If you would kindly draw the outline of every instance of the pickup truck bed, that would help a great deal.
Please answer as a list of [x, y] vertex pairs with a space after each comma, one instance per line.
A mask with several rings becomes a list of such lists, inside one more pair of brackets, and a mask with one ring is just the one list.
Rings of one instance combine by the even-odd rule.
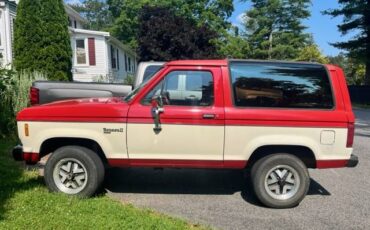
[[[105, 83], [97, 83], [69, 82], [47, 81], [35, 81], [32, 85], [31, 94], [31, 104], [43, 104], [59, 100], [78, 98], [101, 97], [121, 97], [125, 96], [132, 91], [132, 86], [130, 85], [111, 84]], [[36, 94], [36, 90], [39, 97], [32, 98], [32, 94]]]
[[125, 96], [133, 90], [131, 89], [138, 87], [142, 82], [150, 79], [164, 64], [164, 62], [141, 62], [138, 67], [135, 77], [134, 86], [128, 85], [105, 83], [70, 82], [52, 81], [38, 81], [34, 82], [30, 90], [30, 99], [31, 105], [38, 105], [61, 100], [82, 98], [101, 97], [121, 97]]

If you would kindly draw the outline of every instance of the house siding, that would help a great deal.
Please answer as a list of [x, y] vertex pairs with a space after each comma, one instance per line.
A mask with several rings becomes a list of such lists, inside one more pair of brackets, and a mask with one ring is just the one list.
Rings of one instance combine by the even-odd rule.
[[[123, 83], [127, 76], [129, 75], [133, 75], [136, 69], [135, 67], [136, 65], [136, 57], [125, 50], [121, 47], [111, 42], [110, 41], [107, 45], [108, 55], [109, 58], [108, 63], [109, 71], [111, 78], [112, 81], [116, 83]], [[113, 46], [116, 51], [118, 49], [119, 56], [118, 60], [119, 62], [116, 69], [112, 69], [111, 50], [111, 45]], [[131, 65], [133, 66], [129, 72], [129, 68], [125, 68], [129, 66], [126, 66], [125, 62], [128, 56], [129, 57], [130, 57], [132, 61]]]
[[[72, 35], [71, 39], [71, 43], [73, 52], [73, 67], [72, 71], [73, 75], [73, 79], [76, 81], [88, 82], [97, 81], [100, 79], [104, 80], [108, 76], [109, 72], [107, 68], [106, 62], [108, 58], [106, 50], [106, 42], [104, 36], [96, 36], [76, 33]], [[91, 65], [89, 61], [89, 56], [88, 47], [85, 47], [87, 54], [87, 65], [78, 65], [76, 58], [76, 39], [82, 39], [87, 40], [93, 38], [95, 41], [95, 65]], [[85, 43], [88, 44], [88, 42]]]
[[0, 1], [0, 37], [1, 41], [0, 48], [0, 52], [2, 57], [0, 60], [0, 65], [4, 66], [9, 64], [12, 62], [13, 56], [13, 20], [15, 19], [16, 11], [16, 6], [15, 2], [4, 1]]

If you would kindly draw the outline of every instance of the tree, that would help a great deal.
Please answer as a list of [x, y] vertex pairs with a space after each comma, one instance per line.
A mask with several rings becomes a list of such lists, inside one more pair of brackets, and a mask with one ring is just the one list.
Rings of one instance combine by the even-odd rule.
[[216, 46], [210, 42], [214, 39], [217, 39], [217, 33], [213, 31], [206, 25], [198, 27], [193, 21], [177, 15], [173, 10], [162, 6], [144, 6], [139, 15], [139, 33], [138, 37], [139, 51], [139, 56], [141, 57], [141, 61], [147, 61], [154, 60], [167, 61], [177, 59], [197, 59], [214, 58], [217, 54]]
[[244, 24], [247, 35], [247, 38], [251, 46], [252, 53], [252, 57], [260, 59], [295, 59], [298, 55], [300, 49], [308, 43], [310, 35], [303, 32], [306, 27], [302, 24], [302, 20], [307, 18], [311, 15], [308, 8], [311, 0], [251, 0], [252, 4], [252, 9], [248, 10], [245, 17]]
[[320, 63], [325, 64], [329, 63], [329, 59], [322, 54], [317, 45], [313, 44], [311, 45], [309, 45], [300, 50], [297, 58], [295, 59], [298, 61], [311, 61]]
[[72, 75], [71, 71], [72, 65], [72, 53], [68, 28], [68, 18], [62, 0], [42, 0], [42, 14], [41, 18], [43, 23], [43, 30], [44, 34], [41, 45], [42, 45], [42, 62], [44, 63], [43, 70], [47, 73], [50, 80], [72, 80]]
[[87, 28], [93, 30], [104, 30], [108, 29], [111, 25], [113, 20], [107, 4], [106, 1], [96, 0], [85, 0], [80, 4], [69, 4], [70, 6], [78, 12], [88, 21]]
[[361, 63], [357, 60], [351, 57], [346, 56], [344, 53], [341, 53], [336, 56], [330, 56], [328, 57], [329, 61], [329, 63], [336, 65], [342, 68], [346, 76], [346, 77], [348, 84], [353, 85], [363, 85], [365, 81], [365, 65]]
[[244, 59], [248, 58], [251, 52], [249, 44], [244, 37], [240, 36], [238, 31], [238, 27], [234, 27], [232, 28], [233, 32], [230, 31], [225, 37], [217, 41], [217, 49], [219, 54], [221, 58], [229, 58]]
[[42, 12], [41, 7], [41, 0], [20, 0], [17, 9], [17, 15], [15, 23], [14, 38], [14, 67], [19, 70], [23, 70], [25, 69], [33, 71], [34, 70], [40, 70], [44, 65], [37, 60], [42, 59], [41, 49], [42, 39], [44, 35], [43, 30], [43, 25], [41, 17]]
[[72, 62], [71, 64], [72, 54], [68, 29], [68, 21], [62, 0], [20, 0], [18, 7], [17, 16], [15, 24], [15, 34], [14, 49], [15, 57], [14, 66], [19, 71], [27, 70], [28, 71], [36, 71], [44, 73], [52, 80], [67, 80], [72, 78], [71, 70]]
[[201, 26], [206, 23], [211, 29], [221, 34], [226, 34], [227, 29], [230, 24], [227, 20], [231, 15], [233, 11], [233, 4], [232, 0], [158, 0], [154, 1], [150, 0], [128, 0], [124, 1], [118, 0], [107, 0], [110, 11], [115, 20], [111, 29], [113, 35], [123, 42], [130, 45], [132, 49], [138, 47], [137, 40], [137, 36], [139, 27], [138, 16], [141, 10], [145, 5], [166, 7], [172, 10], [175, 14], [191, 20], [198, 26]]
[[348, 51], [350, 56], [365, 64], [366, 68], [365, 73], [365, 84], [370, 85], [370, 0], [339, 0], [340, 8], [326, 11], [323, 13], [330, 15], [334, 17], [343, 16], [343, 23], [338, 26], [339, 31], [344, 35], [354, 31], [358, 33], [352, 37], [354, 38], [344, 42], [338, 42], [331, 45], [341, 49]]

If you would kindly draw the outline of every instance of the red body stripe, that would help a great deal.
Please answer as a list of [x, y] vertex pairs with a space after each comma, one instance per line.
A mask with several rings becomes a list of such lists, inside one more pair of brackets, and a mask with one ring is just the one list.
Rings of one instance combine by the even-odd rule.
[[[212, 168], [239, 169], [243, 169], [247, 165], [247, 161], [240, 160], [226, 161], [199, 160], [174, 160], [168, 159], [170, 160], [154, 159], [108, 159], [109, 164], [113, 167], [160, 167], [177, 168], [175, 167], [182, 168]], [[330, 168], [335, 168], [346, 167], [348, 160], [318, 160], [316, 163], [317, 168], [321, 169]]]
[[150, 159], [108, 159], [109, 164], [114, 167], [157, 167], [180, 168], [220, 168], [239, 169], [243, 169], [246, 165], [248, 161], [223, 161], [201, 160], [172, 160]]
[[317, 160], [316, 163], [316, 168], [322, 169], [329, 168], [335, 168], [346, 167], [348, 162], [348, 160]]
[[[347, 123], [337, 122], [316, 122], [304, 121], [276, 121], [254, 120], [217, 120], [195, 119], [161, 119], [161, 124], [182, 125], [198, 125], [217, 126], [221, 126], [225, 125], [230, 126], [248, 126], [271, 127], [290, 127], [294, 128], [296, 127], [319, 128], [347, 128]], [[90, 122], [113, 123], [122, 123], [149, 124], [154, 124], [154, 120], [151, 118], [121, 118], [99, 117], [29, 117], [24, 121], [51, 122]]]

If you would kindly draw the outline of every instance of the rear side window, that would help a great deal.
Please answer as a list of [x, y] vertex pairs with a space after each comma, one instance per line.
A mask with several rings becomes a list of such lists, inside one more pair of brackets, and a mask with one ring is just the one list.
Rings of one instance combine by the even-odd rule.
[[334, 106], [329, 78], [326, 70], [323, 65], [307, 64], [285, 63], [231, 62], [230, 66], [233, 96], [235, 105], [243, 107], [264, 107], [287, 108], [302, 108], [325, 109], [330, 109]]

